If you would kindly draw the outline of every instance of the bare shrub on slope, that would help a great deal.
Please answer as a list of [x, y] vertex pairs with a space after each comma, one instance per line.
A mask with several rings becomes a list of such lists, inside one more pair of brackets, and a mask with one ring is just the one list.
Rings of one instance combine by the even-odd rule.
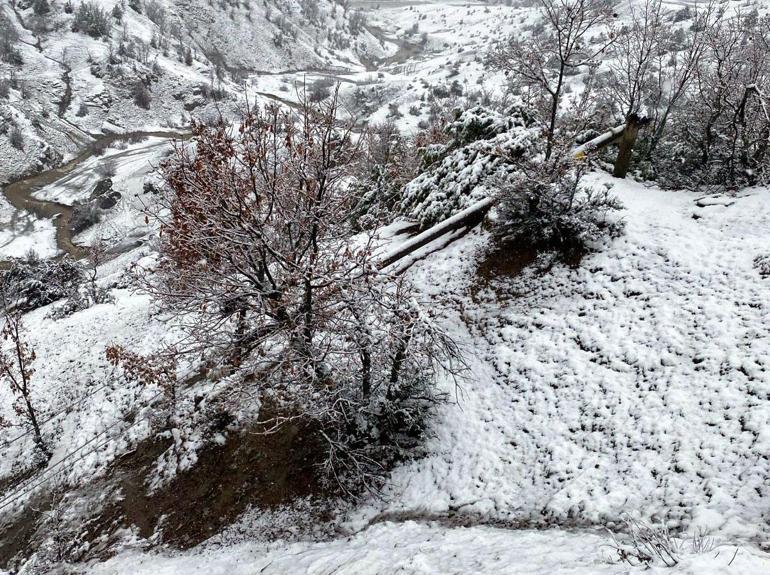
[[15, 399], [13, 405], [14, 411], [32, 431], [35, 444], [40, 454], [46, 459], [50, 458], [51, 453], [42, 435], [37, 409], [34, 404], [33, 393], [31, 379], [34, 372], [32, 365], [36, 358], [35, 351], [26, 340], [22, 318], [22, 314], [2, 285], [0, 293], [2, 299], [4, 324], [1, 333], [3, 347], [0, 351], [0, 377], [10, 389], [12, 395]]

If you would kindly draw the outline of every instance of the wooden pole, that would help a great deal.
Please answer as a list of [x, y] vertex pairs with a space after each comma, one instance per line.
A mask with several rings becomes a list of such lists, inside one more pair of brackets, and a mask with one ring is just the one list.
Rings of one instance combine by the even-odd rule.
[[613, 169], [613, 176], [621, 179], [625, 178], [629, 169], [631, 163], [633, 148], [637, 139], [639, 129], [650, 121], [646, 118], [641, 118], [636, 114], [629, 115], [624, 129], [618, 140], [619, 150]]

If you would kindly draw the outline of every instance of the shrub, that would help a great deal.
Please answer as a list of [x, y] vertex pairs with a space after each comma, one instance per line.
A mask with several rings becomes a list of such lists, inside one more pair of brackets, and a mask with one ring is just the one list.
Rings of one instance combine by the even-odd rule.
[[366, 14], [361, 9], [357, 9], [350, 15], [349, 24], [350, 35], [356, 36], [363, 32], [367, 24]]
[[48, 0], [34, 0], [33, 5], [33, 10], [35, 15], [42, 16], [48, 14], [50, 11], [50, 6]]
[[152, 97], [150, 92], [143, 82], [138, 82], [135, 86], [133, 90], [133, 99], [135, 104], [140, 107], [149, 110], [151, 105]]
[[15, 148], [19, 150], [23, 150], [25, 143], [25, 139], [23, 134], [21, 130], [18, 126], [12, 126], [9, 133], [9, 140], [11, 145]]
[[309, 100], [314, 103], [318, 103], [331, 97], [331, 89], [334, 85], [334, 81], [327, 78], [323, 78], [313, 83], [308, 94]]
[[762, 278], [770, 278], [770, 254], [765, 254], [763, 255], [759, 255], [754, 258], [753, 263], [754, 267], [759, 273]]
[[144, 11], [149, 20], [158, 26], [162, 28], [164, 27], [166, 20], [166, 12], [164, 6], [156, 0], [145, 0], [144, 5]]
[[517, 169], [517, 164], [522, 158], [537, 155], [542, 137], [542, 131], [526, 110], [519, 108], [510, 110], [506, 116], [479, 106], [455, 114], [454, 118], [442, 129], [437, 127], [429, 128], [424, 135], [425, 143], [421, 147], [422, 166], [415, 178], [403, 187], [399, 204], [399, 210], [401, 214], [418, 221], [421, 227], [427, 227], [447, 218], [479, 200], [495, 194], [493, 180], [501, 178]]
[[11, 22], [5, 17], [4, 13], [0, 13], [0, 60], [14, 66], [19, 66], [24, 63], [21, 55], [16, 46], [19, 39], [17, 30]]
[[616, 237], [622, 230], [622, 221], [609, 215], [623, 207], [611, 193], [608, 185], [599, 186], [588, 184], [583, 177], [584, 165], [575, 165], [569, 157], [562, 159], [557, 159], [544, 163], [540, 161], [526, 161], [519, 164], [517, 170], [499, 182], [499, 197], [496, 233], [503, 241], [512, 241], [515, 245], [535, 248], [556, 249], [568, 256], [581, 254], [604, 236]]
[[75, 15], [72, 27], [73, 31], [85, 33], [95, 38], [104, 36], [108, 36], [111, 28], [110, 18], [105, 10], [93, 0], [86, 0], [79, 5]]
[[9, 269], [2, 272], [1, 278], [6, 293], [18, 309], [24, 312], [39, 308], [58, 300], [69, 296], [77, 291], [83, 280], [83, 271], [79, 264], [66, 257], [59, 260], [40, 259], [33, 251], [24, 258], [13, 260]]

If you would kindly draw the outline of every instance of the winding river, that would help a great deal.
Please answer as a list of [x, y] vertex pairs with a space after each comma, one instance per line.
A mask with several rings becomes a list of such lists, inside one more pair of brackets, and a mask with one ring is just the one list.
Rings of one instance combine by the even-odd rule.
[[[58, 202], [38, 199], [34, 197], [34, 193], [43, 188], [59, 181], [71, 173], [84, 162], [98, 155], [97, 151], [122, 142], [132, 142], [151, 137], [182, 140], [189, 138], [189, 134], [185, 132], [161, 131], [140, 131], [120, 134], [111, 134], [94, 136], [94, 142], [72, 159], [61, 165], [30, 176], [24, 177], [4, 186], [3, 195], [16, 210], [11, 223], [12, 227], [25, 212], [32, 213], [37, 219], [52, 219], [55, 227], [57, 249], [79, 260], [87, 255], [87, 248], [74, 243], [69, 225], [73, 211], [72, 207]], [[117, 159], [120, 154], [107, 157], [104, 161]]]
[[[51, 220], [55, 228], [56, 244], [58, 250], [76, 259], [80, 259], [87, 256], [88, 248], [74, 243], [70, 229], [70, 223], [73, 213], [73, 207], [59, 202], [39, 199], [34, 197], [34, 193], [45, 187], [62, 181], [79, 166], [98, 154], [97, 150], [102, 150], [115, 144], [135, 141], [150, 137], [182, 140], [190, 138], [190, 133], [169, 131], [137, 131], [121, 134], [89, 135], [95, 139], [89, 146], [72, 159], [61, 165], [30, 176], [23, 177], [4, 186], [2, 193], [15, 210], [10, 223], [11, 227], [18, 227], [25, 214], [30, 213], [38, 219]], [[393, 56], [369, 61], [363, 59], [364, 67], [370, 71], [376, 71], [388, 66], [401, 64], [418, 55], [424, 50], [424, 46], [391, 36], [377, 26], [367, 25], [368, 30], [382, 41], [396, 44], [398, 50]], [[338, 81], [351, 81], [346, 77], [346, 70], [313, 68], [304, 71], [326, 75]], [[69, 68], [65, 66], [64, 78], [66, 90], [59, 108], [60, 116], [65, 111], [71, 97], [71, 89], [69, 83]], [[258, 92], [258, 94], [292, 107], [297, 104], [275, 94]], [[281, 72], [252, 72], [253, 75], [282, 75], [293, 71]], [[121, 154], [109, 156], [110, 161], [119, 158]], [[0, 252], [0, 262], [5, 258]]]

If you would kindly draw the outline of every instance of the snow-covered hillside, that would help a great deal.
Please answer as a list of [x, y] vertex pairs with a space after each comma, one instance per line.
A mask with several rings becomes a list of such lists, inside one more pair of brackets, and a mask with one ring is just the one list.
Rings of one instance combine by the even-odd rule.
[[[621, 527], [626, 515], [694, 533], [709, 533], [720, 547], [684, 559], [672, 573], [763, 573], [770, 569], [770, 557], [754, 547], [768, 539], [767, 483], [770, 418], [770, 334], [770, 282], [762, 278], [754, 259], [767, 253], [770, 234], [770, 189], [751, 189], [733, 197], [706, 197], [684, 192], [666, 192], [618, 180], [615, 189], [626, 207], [627, 234], [573, 267], [539, 260], [514, 279], [515, 255], [485, 269], [489, 239], [484, 232], [473, 233], [415, 264], [408, 273], [420, 283], [426, 300], [451, 302], [443, 313], [466, 351], [470, 370], [457, 393], [457, 402], [446, 406], [434, 424], [427, 456], [395, 470], [383, 501], [372, 500], [354, 512], [345, 527], [358, 534], [326, 543], [263, 547], [246, 543], [230, 548], [213, 547], [182, 557], [126, 554], [95, 568], [93, 573], [327, 573], [569, 573], [584, 574], [636, 572], [610, 561], [612, 540], [602, 532], [518, 531], [519, 526]], [[472, 524], [503, 525], [507, 528], [455, 527]]]
[[[216, 4], [199, 0], [161, 0], [139, 1], [97, 0], [86, 2], [103, 16], [107, 32], [74, 31], [81, 4], [54, 2], [41, 14], [32, 1], [4, 2], [0, 7], [0, 21], [12, 47], [14, 58], [0, 58], [0, 82], [7, 84], [8, 95], [0, 96], [0, 115], [4, 121], [0, 136], [0, 152], [4, 160], [0, 170], [0, 181], [5, 182], [30, 172], [55, 165], [105, 133], [189, 127], [192, 118], [216, 119], [222, 113], [228, 118], [239, 105], [235, 100], [243, 96], [242, 82], [248, 73], [321, 68], [362, 67], [361, 59], [385, 57], [395, 49], [371, 34], [358, 10], [346, 9], [331, 0], [251, 3], [221, 1]], [[143, 99], [136, 98], [140, 84], [147, 93]]]
[[571, 524], [617, 522], [624, 513], [638, 514], [652, 521], [732, 535], [765, 538], [767, 533], [768, 430], [770, 426], [770, 336], [766, 328], [770, 315], [770, 285], [753, 262], [767, 251], [770, 234], [770, 189], [751, 189], [733, 197], [704, 197], [685, 192], [666, 192], [618, 180], [614, 190], [625, 205], [626, 235], [574, 267], [538, 261], [515, 279], [486, 270], [487, 279], [478, 279], [479, 264], [488, 248], [484, 234], [458, 243], [416, 265], [411, 271], [430, 294], [449, 296], [458, 305], [447, 314], [473, 358], [470, 377], [462, 386], [457, 406], [449, 407], [435, 429], [432, 455], [396, 472], [390, 500], [381, 512], [476, 515], [503, 521]]
[[[490, 68], [486, 56], [497, 39], [535, 26], [535, 11], [529, 2], [322, 0], [94, 0], [110, 18], [109, 33], [95, 37], [71, 30], [75, 14], [57, 0], [41, 24], [32, 1], [1, 2], [1, 16], [15, 31], [21, 64], [0, 61], [0, 82], [7, 80], [7, 98], [0, 93], [0, 183], [13, 181], [0, 198], [0, 261], [35, 251], [40, 257], [84, 256], [90, 245], [105, 248], [91, 284], [110, 297], [70, 314], [64, 297], [23, 315], [25, 336], [33, 355], [32, 395], [52, 457], [36, 461], [34, 437], [21, 419], [9, 387], [0, 383], [0, 565], [29, 575], [48, 572], [67, 553], [84, 563], [57, 567], [67, 572], [105, 574], [456, 574], [485, 573], [589, 575], [647, 573], [760, 575], [770, 570], [770, 188], [757, 186], [720, 194], [673, 190], [608, 176], [599, 160], [587, 180], [609, 185], [621, 203], [625, 232], [566, 263], [551, 253], [505, 252], [487, 223], [429, 243], [400, 266], [422, 306], [431, 310], [462, 350], [467, 369], [458, 381], [446, 376], [438, 384], [451, 400], [437, 407], [418, 457], [399, 459], [380, 494], [327, 500], [302, 481], [312, 458], [300, 449], [296, 463], [284, 451], [295, 440], [278, 434], [269, 454], [244, 424], [263, 407], [258, 394], [231, 392], [228, 371], [206, 378], [205, 354], [175, 367], [182, 384], [176, 420], [159, 431], [161, 385], [130, 380], [104, 352], [111, 345], [150, 355], [183, 338], [182, 317], [169, 318], [144, 289], [159, 260], [157, 232], [144, 210], [159, 199], [157, 167], [188, 136], [191, 120], [233, 119], [244, 104], [276, 102], [296, 109], [304, 94], [322, 101], [338, 83], [343, 117], [356, 117], [355, 138], [368, 126], [390, 123], [408, 135], [438, 124], [455, 109], [489, 104], [505, 123], [512, 121], [508, 74]], [[670, 530], [677, 567], [629, 565], [619, 552], [637, 521]], [[378, 231], [378, 250], [398, 249], [416, 225], [399, 219]], [[481, 163], [467, 162], [455, 188], [424, 184], [440, 200], [487, 176]], [[449, 211], [489, 196], [494, 186], [477, 186]], [[568, 78], [569, 94], [579, 94], [586, 75], [582, 71]], [[503, 140], [479, 148], [508, 160]], [[456, 170], [461, 153], [444, 157], [447, 171]], [[301, 482], [302, 497], [291, 501], [291, 481]], [[204, 419], [224, 404], [222, 422]], [[616, 16], [623, 19], [634, 3], [622, 2]], [[302, 469], [287, 479], [284, 468], [295, 463]]]

